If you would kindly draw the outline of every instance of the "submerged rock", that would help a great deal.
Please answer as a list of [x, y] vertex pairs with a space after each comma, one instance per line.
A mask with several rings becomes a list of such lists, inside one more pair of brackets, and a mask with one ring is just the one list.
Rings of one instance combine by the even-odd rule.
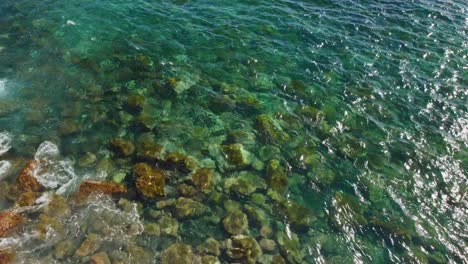
[[277, 240], [278, 244], [283, 256], [285, 256], [290, 263], [302, 263], [302, 261], [304, 257], [304, 255], [301, 249], [301, 245], [298, 236], [294, 233], [290, 232], [287, 234], [283, 232], [279, 232], [277, 235]]
[[290, 223], [293, 229], [304, 232], [311, 227], [313, 222], [316, 218], [310, 209], [299, 204], [293, 201], [288, 201], [280, 206], [282, 210], [286, 215], [289, 223]]
[[111, 182], [84, 181], [86, 182], [81, 183], [77, 195], [78, 198], [81, 199], [87, 198], [89, 196], [94, 193], [98, 193], [110, 195], [122, 194], [127, 192], [127, 190], [126, 186], [119, 184]]
[[56, 259], [62, 260], [67, 258], [71, 256], [75, 250], [75, 246], [72, 240], [71, 239], [68, 239], [61, 241], [54, 246], [54, 255]]
[[272, 142], [278, 144], [282, 144], [287, 143], [291, 139], [289, 135], [285, 132], [283, 130], [276, 120], [273, 119], [267, 115], [264, 114], [257, 117], [255, 125], [260, 135], [265, 143]]
[[90, 262], [92, 264], [111, 264], [111, 263], [110, 259], [106, 252], [100, 252], [96, 254], [95, 253], [92, 257], [91, 255]]
[[223, 223], [225, 230], [229, 233], [233, 235], [239, 235], [247, 231], [248, 227], [248, 220], [247, 215], [242, 212], [237, 210], [232, 210], [234, 211], [229, 212], [225, 218], [224, 217]]
[[165, 189], [164, 189], [166, 182], [165, 175], [163, 171], [152, 167], [145, 163], [139, 163], [134, 166], [134, 171], [137, 178], [136, 185], [138, 192], [142, 195], [147, 198], [155, 198], [158, 196], [165, 196]]
[[81, 125], [77, 121], [70, 119], [66, 119], [60, 123], [58, 127], [58, 131], [60, 135], [64, 136], [75, 133], [79, 132], [81, 129]]
[[213, 189], [214, 185], [214, 175], [215, 175], [213, 170], [208, 168], [202, 168], [197, 170], [196, 170], [192, 177], [193, 184], [201, 191], [205, 193], [209, 192]]
[[131, 110], [139, 110], [143, 109], [145, 102], [145, 98], [143, 95], [137, 94], [131, 94], [133, 95], [129, 95], [127, 99], [127, 105], [130, 109]]
[[236, 177], [231, 177], [226, 179], [224, 183], [225, 189], [235, 193], [242, 196], [247, 196], [253, 193], [258, 189], [263, 189], [267, 186], [264, 181], [261, 177], [255, 175], [249, 172], [242, 172]]
[[87, 151], [78, 161], [78, 165], [81, 167], [88, 167], [95, 163], [97, 159], [95, 154], [88, 152]]
[[220, 247], [221, 246], [219, 242], [215, 239], [213, 238], [209, 238], [206, 240], [196, 248], [198, 253], [201, 254], [207, 254], [215, 256], [219, 256], [221, 254]]
[[18, 184], [21, 190], [27, 191], [36, 192], [43, 190], [43, 187], [34, 176], [34, 172], [37, 167], [37, 162], [34, 160], [30, 160], [27, 164], [22, 170], [19, 175], [18, 180]]
[[98, 235], [94, 234], [90, 234], [82, 243], [79, 248], [75, 251], [75, 255], [79, 257], [83, 257], [88, 256], [94, 253], [100, 248], [102, 244], [102, 240]]
[[115, 152], [119, 154], [124, 156], [128, 156], [134, 153], [135, 149], [135, 148], [134, 144], [130, 141], [125, 139], [119, 138], [115, 138], [111, 140], [110, 143]]
[[262, 254], [262, 251], [259, 245], [255, 239], [251, 237], [242, 235], [238, 235], [231, 238], [227, 240], [226, 245], [226, 252], [229, 257], [235, 261], [240, 261], [244, 263], [254, 264], [257, 260]]
[[186, 218], [190, 218], [194, 217], [199, 216], [207, 212], [207, 210], [206, 206], [201, 203], [187, 198], [181, 197], [176, 200], [174, 205], [175, 213], [176, 217], [181, 219]]
[[178, 232], [179, 224], [176, 219], [166, 215], [165, 215], [158, 221], [160, 229], [162, 235], [172, 236], [173, 237], [177, 237]]
[[139, 139], [137, 145], [137, 157], [138, 157], [145, 160], [153, 161], [158, 160], [160, 160], [164, 157], [162, 157], [164, 149], [161, 145], [154, 143], [153, 140], [152, 135], [148, 134], [143, 134]]
[[19, 214], [12, 211], [2, 211], [4, 212], [0, 212], [0, 238], [5, 237], [9, 235], [20, 226], [22, 225], [25, 220], [25, 218]]
[[252, 162], [251, 157], [251, 153], [244, 149], [243, 145], [236, 143], [237, 144], [223, 145], [222, 148], [223, 152], [225, 155], [226, 160], [227, 159], [229, 163], [237, 168], [243, 168], [251, 164]]
[[39, 215], [39, 221], [37, 225], [36, 226], [35, 225], [37, 238], [41, 240], [44, 240], [51, 235], [61, 237], [65, 236], [66, 232], [64, 225], [56, 218], [52, 218], [44, 214], [40, 214], [42, 215]]
[[266, 173], [269, 183], [270, 187], [275, 191], [280, 193], [284, 193], [286, 191], [288, 184], [288, 178], [286, 173], [286, 169], [282, 166], [281, 165], [279, 160], [271, 160], [268, 165]]
[[173, 244], [164, 251], [161, 255], [161, 263], [164, 264], [171, 264], [175, 263], [182, 264], [192, 264], [193, 262], [194, 254], [193, 254], [191, 246], [178, 242]]
[[16, 256], [14, 251], [9, 249], [0, 249], [0, 263], [5, 264], [9, 264], [14, 262]]
[[22, 193], [16, 201], [15, 203], [16, 205], [21, 207], [24, 206], [30, 206], [34, 205], [38, 197], [39, 198], [42, 194], [39, 192], [24, 192], [26, 193]]
[[66, 198], [62, 196], [54, 194], [51, 197], [47, 204], [42, 210], [43, 213], [51, 217], [64, 217], [69, 215], [71, 211]]
[[165, 162], [167, 166], [172, 169], [176, 169], [181, 171], [184, 172], [189, 172], [197, 168], [198, 164], [194, 158], [184, 154], [178, 153], [171, 153], [166, 156]]

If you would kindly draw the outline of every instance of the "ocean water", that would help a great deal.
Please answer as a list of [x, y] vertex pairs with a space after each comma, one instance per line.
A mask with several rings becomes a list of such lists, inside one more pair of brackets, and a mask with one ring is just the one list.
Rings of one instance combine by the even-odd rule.
[[[462, 0], [426, 1], [307, 0], [303, 1], [89, 0], [2, 0], [0, 10], [0, 209], [21, 214], [26, 220], [14, 230], [0, 237], [0, 261], [4, 252], [14, 252], [12, 263], [81, 263], [100, 257], [114, 263], [237, 263], [468, 263], [468, 202], [467, 198], [468, 140], [468, 3]], [[29, 159], [37, 161], [34, 176], [43, 187], [32, 205], [22, 206], [14, 189], [18, 175]], [[118, 197], [99, 194], [78, 202], [75, 193], [83, 181], [118, 182], [129, 190]], [[164, 195], [149, 196], [141, 189], [152, 186], [141, 181], [135, 165], [142, 162], [165, 174]], [[200, 185], [195, 175], [204, 169], [210, 170], [210, 180]], [[49, 208], [57, 202], [67, 209], [58, 217]], [[147, 158], [140, 150], [154, 145], [157, 153]], [[220, 245], [218, 250], [206, 249], [207, 240]], [[183, 161], [174, 161], [177, 152]], [[86, 242], [91, 249], [83, 253]]]

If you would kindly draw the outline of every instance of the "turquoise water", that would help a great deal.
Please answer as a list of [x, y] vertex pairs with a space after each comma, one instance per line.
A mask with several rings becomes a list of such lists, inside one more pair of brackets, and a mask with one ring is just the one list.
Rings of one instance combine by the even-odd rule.
[[[468, 263], [467, 203], [468, 133], [467, 96], [468, 78], [467, 3], [463, 1], [272, 1], [174, 1], [147, 0], [17, 1], [5, 0], [0, 3], [0, 150], [1, 209], [19, 211], [28, 221], [0, 240], [0, 252], [14, 250], [17, 263], [82, 263], [99, 251], [115, 263], [185, 263], [189, 260], [202, 263], [440, 263]], [[20, 207], [11, 189], [21, 168], [32, 158], [48, 162], [34, 174], [46, 190], [32, 208]], [[84, 205], [77, 202], [73, 193], [83, 180], [122, 182], [129, 191], [112, 199], [106, 196], [91, 197]], [[48, 215], [43, 201], [55, 192], [65, 198], [70, 211], [47, 229], [45, 238], [37, 234], [40, 213]], [[143, 191], [134, 165], [141, 162], [166, 174], [164, 194], [149, 198]], [[209, 168], [214, 178], [205, 190], [195, 180], [198, 168]], [[101, 243], [84, 256], [75, 252], [91, 236]], [[198, 247], [210, 237], [222, 244], [219, 252]], [[186, 154], [195, 165], [175, 162], [170, 153]], [[157, 154], [147, 157], [139, 152], [144, 144], [158, 147]], [[117, 147], [116, 138], [126, 141], [128, 154]], [[234, 219], [239, 222], [234, 231], [225, 223]]]

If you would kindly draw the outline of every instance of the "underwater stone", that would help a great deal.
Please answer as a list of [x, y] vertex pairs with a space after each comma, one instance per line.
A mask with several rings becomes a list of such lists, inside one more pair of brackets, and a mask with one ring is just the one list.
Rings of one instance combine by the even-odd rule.
[[15, 253], [13, 250], [7, 249], [0, 249], [0, 263], [5, 264], [9, 264], [14, 262], [16, 257]]
[[55, 194], [53, 194], [48, 201], [46, 206], [42, 208], [42, 212], [47, 215], [51, 217], [61, 217], [68, 216], [70, 213], [70, 207], [67, 202], [67, 200], [65, 197]]
[[311, 227], [313, 221], [316, 219], [311, 210], [293, 201], [288, 201], [280, 206], [285, 213], [292, 227], [293, 228], [299, 231], [305, 231]]
[[282, 166], [281, 165], [279, 160], [274, 159], [270, 161], [267, 167], [266, 173], [269, 183], [270, 187], [275, 191], [280, 193], [284, 193], [286, 191], [288, 184], [288, 178], [286, 173], [286, 169]]
[[153, 236], [159, 237], [161, 234], [161, 230], [159, 225], [155, 223], [146, 223], [144, 227], [144, 233], [148, 235]]
[[220, 247], [221, 246], [219, 242], [215, 239], [213, 238], [209, 238], [206, 240], [196, 248], [198, 253], [203, 254], [207, 254], [215, 256], [219, 256], [221, 254]]
[[286, 143], [290, 140], [290, 136], [285, 132], [283, 130], [276, 120], [273, 119], [265, 114], [261, 114], [263, 115], [258, 116], [255, 123], [257, 129], [259, 133], [262, 137], [265, 143], [272, 142], [278, 144], [282, 144]]
[[207, 256], [202, 256], [201, 261], [202, 264], [219, 264], [221, 263], [218, 258], [214, 256], [206, 255]]
[[67, 239], [57, 243], [54, 247], [54, 255], [56, 259], [62, 260], [71, 256], [75, 250], [73, 241], [71, 239]]
[[131, 111], [132, 110], [139, 110], [143, 109], [145, 102], [145, 98], [143, 95], [137, 94], [132, 94], [128, 96], [127, 100], [127, 104]]
[[232, 99], [227, 95], [216, 95], [214, 96], [210, 96], [208, 106], [209, 109], [215, 113], [230, 112], [234, 110], [235, 106], [235, 101]]
[[25, 220], [25, 218], [19, 214], [12, 211], [2, 211], [4, 212], [0, 212], [0, 238], [8, 236], [10, 234], [21, 225], [22, 225]]
[[259, 225], [268, 225], [268, 220], [265, 211], [257, 207], [246, 204], [248, 205], [243, 206], [250, 217], [250, 219], [254, 220], [255, 223]]
[[289, 262], [294, 263], [302, 263], [304, 256], [303, 252], [301, 250], [301, 245], [298, 237], [297, 234], [290, 232], [287, 234], [284, 232], [278, 232], [277, 235], [277, 242], [279, 246], [283, 256], [285, 256]]
[[162, 154], [164, 150], [163, 146], [160, 145], [153, 142], [153, 140], [152, 136], [146, 133], [139, 138], [137, 145], [137, 157], [138, 157], [142, 159], [150, 161], [158, 160], [163, 159]]
[[176, 217], [182, 219], [186, 218], [190, 218], [202, 215], [203, 214], [207, 211], [207, 208], [201, 203], [187, 198], [181, 197], [176, 200], [176, 201], [174, 205], [175, 213]]
[[367, 224], [367, 220], [364, 216], [364, 208], [356, 197], [342, 192], [336, 192], [334, 198], [336, 203], [333, 208], [330, 214], [332, 224], [336, 227], [340, 228], [344, 225], [356, 225], [361, 226]]
[[236, 261], [241, 261], [244, 263], [254, 264], [257, 260], [262, 254], [262, 250], [256, 240], [252, 237], [242, 235], [238, 235], [231, 238], [227, 240], [226, 245], [226, 252], [228, 256], [232, 259]]
[[66, 119], [59, 124], [58, 129], [59, 134], [62, 136], [68, 135], [79, 132], [81, 129], [81, 127], [79, 123], [78, 122], [71, 119]]
[[110, 142], [113, 149], [119, 154], [124, 156], [128, 156], [134, 153], [135, 149], [135, 148], [134, 144], [130, 141], [122, 138], [115, 138], [110, 141]]
[[241, 144], [237, 143], [236, 144], [224, 145], [222, 146], [223, 154], [224, 152], [226, 158], [231, 165], [233, 165], [238, 168], [243, 168], [251, 164], [251, 153], [244, 149], [244, 148]]
[[161, 232], [162, 235], [172, 236], [173, 237], [177, 237], [179, 225], [178, 221], [175, 219], [166, 215], [164, 215], [158, 222]]
[[238, 235], [244, 233], [248, 228], [248, 222], [247, 215], [242, 212], [237, 210], [233, 210], [233, 211], [228, 212], [227, 216], [224, 218], [223, 223], [225, 230], [229, 233], [233, 235]]
[[34, 176], [34, 172], [37, 166], [37, 162], [34, 160], [30, 160], [27, 164], [22, 170], [19, 175], [18, 180], [18, 184], [20, 188], [21, 189], [25, 191], [31, 191], [35, 192], [43, 190], [43, 187], [37, 180]]
[[41, 240], [45, 240], [49, 235], [50, 237], [50, 232], [53, 231], [53, 236], [57, 236], [61, 237], [65, 236], [66, 232], [64, 225], [56, 218], [53, 218], [48, 216], [44, 214], [40, 214], [42, 215], [39, 215], [39, 221], [37, 225], [36, 226], [35, 225], [37, 238]]
[[98, 253], [93, 255], [90, 259], [90, 264], [111, 264], [109, 257], [106, 252], [100, 252]]
[[226, 179], [224, 183], [225, 189], [237, 193], [238, 195], [242, 195], [246, 196], [252, 194], [258, 189], [263, 189], [267, 186], [264, 181], [261, 177], [255, 175], [249, 172], [242, 172], [236, 177], [231, 177]]
[[96, 157], [93, 153], [87, 152], [79, 159], [78, 164], [81, 167], [88, 167], [95, 163], [97, 159]]
[[275, 257], [274, 255], [271, 263], [274, 264], [286, 264], [286, 262], [283, 257], [279, 256], [280, 255], [275, 255]]
[[94, 253], [101, 247], [102, 241], [102, 240], [98, 235], [94, 234], [90, 234], [82, 243], [79, 248], [75, 251], [75, 255], [79, 257], [83, 257], [88, 256]]
[[176, 169], [183, 172], [189, 172], [197, 168], [198, 165], [196, 161], [193, 157], [179, 153], [171, 153], [166, 156], [165, 163], [172, 169]]
[[276, 243], [275, 241], [271, 239], [267, 239], [263, 238], [264, 239], [261, 239], [259, 243], [261, 247], [264, 251], [271, 252], [276, 250]]
[[25, 206], [31, 206], [35, 204], [37, 198], [39, 198], [42, 194], [39, 192], [24, 192], [26, 193], [22, 193], [16, 201], [15, 204], [20, 207]]
[[94, 193], [98, 193], [102, 194], [113, 195], [122, 194], [127, 192], [127, 190], [126, 186], [119, 184], [111, 182], [106, 182], [88, 181], [84, 181], [80, 186], [77, 195], [78, 199], [88, 198], [87, 197]]
[[177, 186], [177, 190], [180, 195], [180, 196], [187, 197], [195, 197], [198, 193], [198, 191], [193, 186], [183, 183], [184, 184], [180, 184]]
[[126, 177], [127, 175], [126, 173], [122, 171], [119, 171], [112, 176], [112, 181], [119, 184], [123, 182], [123, 181]]
[[195, 186], [201, 191], [205, 193], [206, 193], [210, 192], [213, 188], [214, 184], [214, 175], [215, 175], [213, 170], [208, 168], [201, 168], [197, 170], [192, 175], [192, 181]]
[[139, 163], [134, 166], [134, 171], [137, 177], [136, 184], [137, 189], [141, 195], [147, 198], [154, 198], [158, 196], [164, 196], [165, 192], [164, 188], [166, 183], [164, 171], [152, 167], [145, 163]]
[[1, 100], [0, 101], [0, 117], [3, 117], [8, 115], [14, 112], [20, 108], [20, 105], [17, 103], [11, 101]]
[[192, 264], [193, 262], [194, 254], [193, 254], [191, 246], [181, 243], [178, 242], [173, 244], [164, 251], [161, 255], [161, 263], [164, 264], [171, 264], [175, 263], [182, 264]]

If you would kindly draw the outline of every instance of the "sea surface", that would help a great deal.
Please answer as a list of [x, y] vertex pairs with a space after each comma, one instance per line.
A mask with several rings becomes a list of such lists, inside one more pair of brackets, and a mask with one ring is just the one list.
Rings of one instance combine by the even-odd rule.
[[[0, 13], [0, 262], [10, 263], [240, 263], [468, 263], [468, 2], [461, 0], [276, 0], [1, 0]], [[19, 179], [29, 171], [41, 188], [27, 189]]]

